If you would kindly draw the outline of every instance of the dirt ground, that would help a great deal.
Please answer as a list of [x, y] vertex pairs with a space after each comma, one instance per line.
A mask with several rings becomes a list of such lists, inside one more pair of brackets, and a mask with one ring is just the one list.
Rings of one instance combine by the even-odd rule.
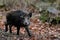
[[15, 27], [13, 25], [12, 30], [13, 33], [11, 35], [8, 30], [8, 32], [3, 32], [5, 31], [5, 27], [3, 22], [0, 22], [0, 40], [60, 40], [60, 24], [56, 25], [57, 26], [54, 25], [50, 27], [49, 28], [49, 24], [47, 23], [42, 23], [39, 19], [35, 17], [36, 18], [31, 18], [31, 23], [29, 27], [29, 29], [31, 33], [32, 37], [29, 37], [27, 33], [24, 28], [21, 28], [20, 31], [20, 35], [16, 35], [16, 31], [17, 31]]
[[[14, 33], [10, 34], [8, 29], [8, 32], [5, 32], [4, 20], [5, 21], [6, 20], [5, 17], [6, 14], [4, 14], [2, 17], [2, 19], [0, 19], [0, 40], [60, 40], [60, 24], [55, 25], [51, 26], [49, 26], [49, 23], [45, 22], [47, 23], [43, 23], [39, 20], [38, 16], [36, 16], [32, 17], [30, 21], [31, 21], [31, 23], [29, 27], [30, 32], [32, 36], [33, 37], [29, 37], [25, 29], [23, 28], [20, 29], [20, 34], [18, 35], [16, 35], [16, 31], [17, 31], [15, 27], [13, 25], [12, 30], [12, 31]], [[5, 13], [6, 13], [7, 12], [2, 12]], [[35, 14], [34, 13], [34, 15], [35, 15]], [[37, 15], [37, 14], [36, 13], [36, 15]], [[38, 15], [39, 15], [39, 14], [38, 13]]]

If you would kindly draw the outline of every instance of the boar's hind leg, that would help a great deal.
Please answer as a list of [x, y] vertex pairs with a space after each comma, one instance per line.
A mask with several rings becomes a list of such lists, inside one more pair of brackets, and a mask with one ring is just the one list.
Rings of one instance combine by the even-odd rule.
[[19, 35], [19, 33], [20, 27], [18, 25], [17, 30], [17, 35]]
[[9, 31], [8, 30], [8, 25], [6, 21], [5, 23], [5, 32]]
[[11, 31], [12, 28], [12, 25], [9, 25], [9, 32], [12, 33], [12, 29]]

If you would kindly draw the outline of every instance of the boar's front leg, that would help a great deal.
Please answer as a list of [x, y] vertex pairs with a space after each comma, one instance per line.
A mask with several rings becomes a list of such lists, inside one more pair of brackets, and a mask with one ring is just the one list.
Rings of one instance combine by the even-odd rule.
[[30, 38], [31, 36], [31, 35], [27, 26], [25, 28], [29, 36]]

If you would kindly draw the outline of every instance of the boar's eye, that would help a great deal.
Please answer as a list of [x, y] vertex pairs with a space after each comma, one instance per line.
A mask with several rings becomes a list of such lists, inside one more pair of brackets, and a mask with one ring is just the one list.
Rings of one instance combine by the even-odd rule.
[[28, 15], [30, 18], [32, 15], [31, 11]]
[[31, 19], [29, 17], [26, 19]]
[[24, 17], [21, 18], [24, 19]]

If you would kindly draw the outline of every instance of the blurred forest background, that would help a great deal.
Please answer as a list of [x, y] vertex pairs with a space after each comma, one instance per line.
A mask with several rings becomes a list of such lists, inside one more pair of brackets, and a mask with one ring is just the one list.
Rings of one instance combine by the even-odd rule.
[[[60, 24], [58, 24], [59, 21], [60, 23], [60, 0], [0, 0], [0, 40], [60, 40]], [[29, 27], [29, 29], [31, 32], [33, 36], [31, 39], [29, 38], [24, 28], [21, 28], [20, 32], [20, 36], [18, 38], [18, 36], [14, 34], [16, 32], [16, 28], [14, 27], [13, 26], [12, 30], [14, 33], [12, 34], [4, 32], [5, 27], [4, 29], [4, 23], [2, 23], [6, 20], [5, 17], [8, 12], [15, 11], [16, 10], [21, 10], [28, 13], [28, 12], [32, 11], [30, 12], [33, 12], [33, 14], [31, 19], [31, 23]], [[56, 25], [49, 26], [51, 20], [53, 20], [53, 19], [57, 20], [57, 23]], [[47, 21], [47, 22], [46, 23], [46, 21]]]

